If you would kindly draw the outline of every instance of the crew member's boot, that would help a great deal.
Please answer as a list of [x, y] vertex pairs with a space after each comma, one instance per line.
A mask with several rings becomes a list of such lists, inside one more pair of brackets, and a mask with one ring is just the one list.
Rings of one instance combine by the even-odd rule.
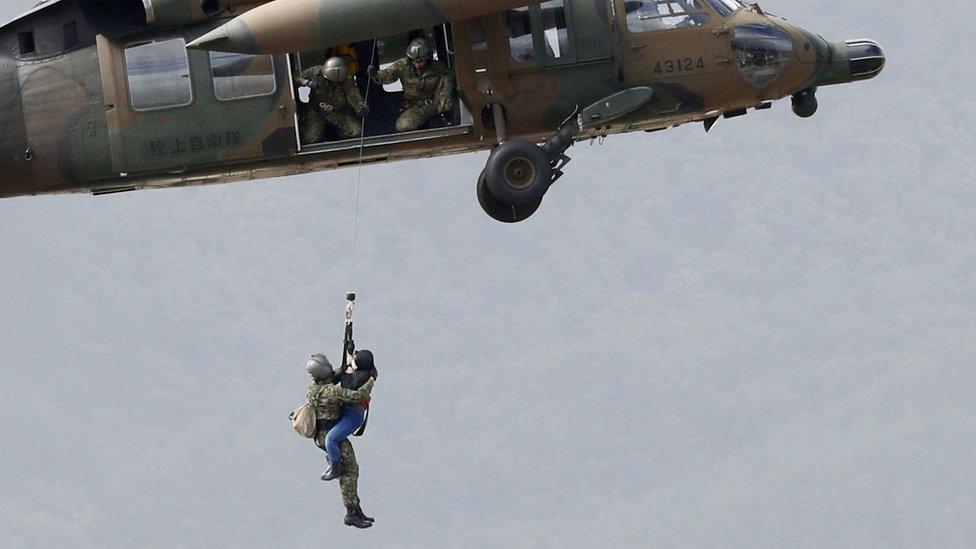
[[365, 515], [361, 507], [361, 505], [357, 505], [356, 510], [359, 517], [368, 522], [372, 523], [374, 522], [374, 518]]
[[360, 516], [358, 506], [347, 507], [347, 513], [344, 520], [345, 525], [363, 529], [371, 527], [373, 523], [364, 519], [364, 518]]
[[323, 474], [321, 478], [324, 481], [330, 481], [339, 478], [341, 475], [341, 464], [337, 462], [338, 463], [332, 463], [330, 469]]

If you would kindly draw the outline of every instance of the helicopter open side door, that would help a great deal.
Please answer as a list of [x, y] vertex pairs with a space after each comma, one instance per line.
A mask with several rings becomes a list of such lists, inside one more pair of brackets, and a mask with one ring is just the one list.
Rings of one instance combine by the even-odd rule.
[[302, 136], [300, 155], [312, 155], [395, 145], [414, 144], [467, 135], [472, 132], [473, 124], [472, 116], [463, 96], [448, 110], [429, 120], [414, 131], [397, 131], [397, 120], [403, 112], [405, 94], [401, 81], [381, 86], [370, 79], [367, 69], [372, 65], [379, 69], [385, 69], [402, 58], [409, 42], [418, 38], [426, 39], [433, 49], [433, 59], [452, 73], [456, 71], [454, 41], [450, 23], [404, 33], [292, 55], [291, 60], [294, 75], [323, 64], [331, 57], [336, 56], [345, 60], [352, 80], [358, 88], [361, 97], [369, 103], [369, 114], [360, 122], [364, 135], [345, 139], [327, 123], [318, 136], [308, 133], [308, 121], [314, 110], [309, 88], [297, 88], [298, 131]]

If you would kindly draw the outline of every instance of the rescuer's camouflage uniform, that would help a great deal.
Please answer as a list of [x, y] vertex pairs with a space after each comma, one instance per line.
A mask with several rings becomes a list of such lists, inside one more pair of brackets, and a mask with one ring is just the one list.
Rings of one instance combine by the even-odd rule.
[[362, 132], [362, 119], [353, 112], [366, 106], [352, 76], [340, 83], [333, 82], [324, 77], [321, 65], [306, 70], [301, 74], [300, 81], [308, 80], [314, 82], [305, 116], [305, 122], [302, 134], [303, 144], [320, 142], [327, 126], [334, 128], [339, 139], [348, 139], [360, 137]]
[[399, 133], [419, 129], [440, 114], [454, 108], [454, 80], [450, 71], [439, 61], [430, 60], [423, 71], [417, 71], [409, 58], [403, 58], [387, 68], [377, 72], [375, 79], [381, 85], [391, 84], [398, 80], [403, 84], [404, 98], [401, 115], [396, 122], [396, 129]]
[[[346, 389], [332, 383], [313, 381], [309, 388], [307, 396], [310, 403], [314, 406], [318, 425], [333, 423], [340, 418], [342, 404], [357, 404], [369, 395], [375, 382], [371, 379], [361, 388], [357, 390]], [[359, 468], [354, 449], [350, 441], [346, 439], [339, 444], [342, 462], [341, 475], [339, 479], [340, 490], [343, 503], [347, 508], [360, 505], [358, 489]], [[314, 441], [318, 447], [325, 450], [325, 440], [328, 433], [328, 428], [319, 428], [316, 433]]]

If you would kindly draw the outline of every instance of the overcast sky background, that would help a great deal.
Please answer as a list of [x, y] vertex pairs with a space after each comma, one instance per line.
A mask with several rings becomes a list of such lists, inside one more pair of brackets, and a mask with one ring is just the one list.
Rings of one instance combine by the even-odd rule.
[[[309, 546], [316, 543], [391, 546], [957, 546], [976, 545], [976, 274], [976, 193], [972, 151], [974, 67], [973, 4], [870, 0], [865, 2], [770, 0], [762, 6], [831, 39], [873, 37], [885, 47], [889, 67], [873, 82], [821, 89], [818, 116], [796, 119], [785, 101], [769, 111], [719, 123], [707, 137], [698, 124], [662, 133], [611, 137], [604, 146], [575, 146], [568, 175], [552, 190], [538, 216], [516, 227], [494, 223], [478, 209], [473, 183], [486, 158], [484, 154], [370, 167], [364, 170], [358, 278], [349, 265], [356, 172], [349, 170], [272, 181], [101, 197], [69, 196], [0, 200], [0, 545], [39, 547]], [[324, 455], [292, 432], [286, 416], [305, 396], [304, 356], [339, 350], [344, 292], [353, 286], [361, 293], [357, 342], [375, 351], [381, 375], [368, 437], [357, 439], [364, 509], [378, 518], [376, 527], [363, 533], [343, 526], [337, 486], [319, 481]], [[6, 0], [0, 8], [4, 21], [27, 9], [30, 1]]]

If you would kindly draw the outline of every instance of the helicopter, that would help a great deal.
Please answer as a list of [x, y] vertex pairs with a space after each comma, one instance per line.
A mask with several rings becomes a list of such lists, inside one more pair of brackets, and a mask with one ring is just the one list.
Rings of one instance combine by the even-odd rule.
[[[637, 131], [653, 132], [695, 122], [710, 130], [718, 120], [772, 107], [773, 102], [788, 97], [798, 117], [815, 115], [819, 87], [874, 79], [886, 65], [882, 47], [868, 39], [829, 41], [753, 5], [734, 0], [372, 0], [49, 0], [0, 28], [0, 165], [5, 173], [0, 198], [65, 193], [111, 194], [144, 189], [203, 185], [272, 178], [346, 167], [490, 150], [475, 187], [480, 206], [495, 220], [515, 224], [535, 214], [553, 184], [566, 173], [570, 147], [578, 141]], [[327, 131], [318, 140], [301, 139], [309, 105], [297, 76], [338, 53], [344, 55], [357, 85], [370, 104], [361, 136], [346, 140]], [[455, 105], [419, 129], [397, 132], [394, 122], [403, 104], [403, 85], [373, 83], [368, 75], [401, 59], [408, 44], [419, 37], [428, 40], [435, 59], [451, 72]]]

